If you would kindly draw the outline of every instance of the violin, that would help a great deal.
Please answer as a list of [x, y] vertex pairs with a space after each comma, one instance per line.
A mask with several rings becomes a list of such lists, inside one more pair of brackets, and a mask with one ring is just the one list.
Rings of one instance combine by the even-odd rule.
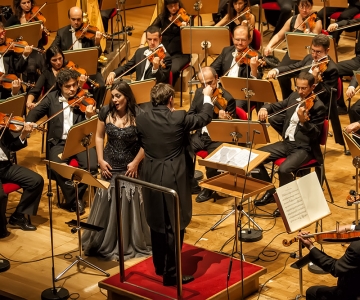
[[[85, 37], [85, 38], [90, 39], [94, 39], [97, 31], [99, 31], [99, 29], [98, 28], [87, 23], [83, 23], [80, 28], [75, 31], [75, 35], [78, 40]], [[107, 34], [103, 33], [101, 33], [103, 37], [107, 39], [111, 38], [111, 36]]]
[[307, 97], [301, 105], [305, 107], [305, 116], [307, 121], [311, 120], [310, 119], [309, 110], [313, 107], [315, 98], [316, 98], [316, 94], [312, 94], [312, 95]]
[[46, 21], [46, 19], [43, 15], [40, 10], [47, 4], [45, 2], [45, 4], [40, 7], [40, 8], [37, 6], [32, 7], [29, 12], [25, 12], [25, 18], [28, 23], [30, 22], [37, 21], [41, 21], [43, 26], [42, 30], [48, 37], [50, 34], [50, 33], [46, 27], [44, 25]]
[[[19, 132], [22, 130], [25, 123], [25, 119], [19, 116], [14, 116], [10, 115], [0, 112], [0, 128], [9, 128], [9, 130], [15, 132]], [[38, 126], [33, 127], [35, 128], [42, 131], [46, 131], [47, 130]]]
[[[302, 237], [307, 238], [314, 238], [315, 242], [322, 243], [348, 243], [353, 241], [360, 240], [360, 231], [353, 231], [342, 233], [340, 233], [336, 231], [329, 231], [327, 232], [321, 232], [307, 235], [303, 235]], [[295, 242], [299, 242], [299, 237], [294, 237], [293, 239], [289, 240], [284, 239], [282, 243], [286, 247], [287, 247], [291, 245]]]
[[177, 13], [177, 15], [175, 19], [172, 23], [173, 23], [179, 27], [183, 26], [182, 22], [188, 23], [190, 19], [190, 18], [187, 14], [184, 8], [180, 8]]
[[[4, 55], [9, 51], [12, 51], [19, 54], [23, 53], [26, 46], [29, 46], [27, 42], [25, 41], [14, 41], [14, 40], [10, 38], [6, 38], [6, 40], [4, 44], [0, 46], [0, 52], [3, 56]], [[37, 48], [33, 47], [32, 49], [41, 53], [44, 53], [44, 50]]]
[[[68, 61], [68, 62], [65, 67], [69, 69], [75, 70], [76, 71], [81, 75], [86, 75], [87, 77], [87, 73], [85, 69], [79, 67], [78, 65], [71, 61]], [[99, 83], [93, 80], [88, 77], [87, 82], [88, 80], [91, 84], [93, 88], [99, 88]]]
[[311, 68], [312, 70], [316, 67], [320, 68], [319, 69], [319, 73], [317, 77], [318, 82], [320, 82], [324, 79], [322, 79], [322, 74], [326, 71], [328, 64], [329, 60], [327, 59], [324, 60], [319, 62]]
[[[250, 62], [251, 58], [258, 56], [261, 57], [259, 53], [258, 52], [247, 47], [247, 48], [242, 51], [244, 52], [239, 53], [238, 51], [235, 58], [235, 60], [239, 65], [244, 64], [250, 65]], [[264, 60], [260, 59], [259, 58], [260, 66], [264, 66], [266, 64]]]
[[[0, 72], [0, 85], [5, 89], [12, 89], [12, 82], [19, 79], [15, 74], [7, 74], [5, 75], [4, 73]], [[28, 87], [34, 87], [35, 85], [36, 84], [26, 83], [22, 81], [20, 82]]]
[[153, 53], [148, 56], [147, 57], [152, 64], [155, 57], [159, 57], [160, 59], [160, 64], [162, 68], [166, 68], [166, 66], [163, 62], [162, 60], [164, 59], [166, 55], [164, 47], [160, 47], [153, 52]]
[[[248, 21], [250, 18], [251, 17], [250, 8], [248, 7], [245, 11], [235, 16], [234, 18], [224, 25], [225, 26], [227, 26], [233, 22], [244, 16], [245, 18], [243, 19]], [[250, 28], [250, 30], [253, 30], [253, 28]], [[250, 23], [249, 26], [251, 25]]]
[[94, 99], [87, 96], [87, 92], [85, 90], [81, 89], [72, 99], [68, 100], [68, 102], [69, 106], [76, 107], [80, 109], [84, 114], [86, 110], [86, 108], [89, 104], [90, 105], [96, 106], [96, 102]]
[[[216, 88], [211, 98], [212, 102], [214, 105], [214, 112], [219, 115], [219, 111], [222, 110], [226, 111], [227, 101], [222, 95], [224, 94], [220, 88]], [[228, 112], [226, 112], [226, 116], [228, 120], [232, 120], [232, 118]]]
[[317, 18], [317, 13], [315, 12], [311, 14], [305, 19], [305, 20], [302, 24], [302, 31], [305, 32], [309, 32], [311, 33], [314, 29], [316, 24]]

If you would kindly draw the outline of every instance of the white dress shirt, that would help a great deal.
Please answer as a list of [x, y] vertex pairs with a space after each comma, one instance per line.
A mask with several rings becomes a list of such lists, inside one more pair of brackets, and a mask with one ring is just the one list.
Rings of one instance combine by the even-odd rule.
[[74, 50], [78, 49], [82, 49], [82, 44], [81, 40], [77, 40], [75, 33], [75, 29], [71, 27], [70, 31], [72, 32], [72, 41], [73, 45], [72, 49]]
[[[296, 108], [290, 120], [290, 123], [285, 133], [285, 140], [288, 136], [290, 142], [291, 141], [295, 141], [295, 136], [294, 138], [296, 128], [298, 123], [299, 123], [299, 118], [297, 113], [301, 103], [299, 103]], [[297, 98], [296, 100], [301, 102], [301, 98]]]
[[5, 69], [3, 55], [1, 55], [0, 60], [0, 72], [5, 74]]
[[59, 98], [59, 102], [62, 103], [64, 111], [63, 112], [63, 131], [61, 139], [65, 140], [67, 137], [69, 129], [73, 126], [73, 108], [69, 106], [68, 101], [65, 97], [61, 96]]

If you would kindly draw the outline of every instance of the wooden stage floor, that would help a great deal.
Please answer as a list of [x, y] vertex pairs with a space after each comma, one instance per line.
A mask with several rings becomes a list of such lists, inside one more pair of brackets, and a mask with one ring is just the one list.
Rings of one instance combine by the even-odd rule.
[[[51, 275], [50, 242], [48, 208], [48, 200], [44, 189], [38, 213], [32, 220], [38, 229], [32, 233], [10, 228], [11, 234], [8, 238], [0, 240], [0, 255], [11, 260], [11, 269], [0, 275], [0, 300], [4, 295], [14, 299], [40, 299], [41, 292], [45, 289], [51, 287]], [[260, 299], [294, 299], [299, 292], [298, 272], [289, 266], [295, 261], [289, 255], [297, 250], [297, 244], [285, 249], [281, 242], [285, 238], [289, 239], [295, 236], [286, 234], [284, 226], [280, 218], [276, 219], [269, 217], [255, 217], [256, 222], [264, 229], [263, 239], [255, 243], [243, 243], [243, 251], [246, 261], [255, 263], [267, 268], [267, 273], [260, 277], [260, 284], [267, 283], [261, 292]], [[221, 251], [225, 253], [231, 253], [233, 242], [228, 240], [234, 235], [234, 216], [229, 218], [213, 231], [209, 230], [212, 225], [232, 209], [234, 201], [230, 197], [214, 202], [196, 203], [193, 195], [193, 217], [185, 236], [185, 242], [191, 245], [196, 245], [212, 251]], [[350, 189], [355, 189], [355, 181], [352, 177], [355, 173], [351, 156], [344, 156], [343, 147], [334, 143], [334, 139], [329, 137], [325, 162], [327, 178], [336, 203], [329, 204], [332, 214], [323, 220], [323, 230], [334, 229], [336, 221], [346, 224], [354, 220], [354, 207], [346, 207], [346, 197]], [[55, 206], [53, 211], [54, 219], [55, 275], [59, 274], [73, 261], [63, 254], [70, 252], [76, 256], [77, 236], [70, 233], [70, 228], [64, 223], [76, 217], [75, 215], [60, 209]], [[97, 282], [106, 278], [92, 269], [81, 266], [78, 268], [74, 267], [56, 284], [66, 288], [71, 293], [78, 294], [79, 299], [106, 299], [104, 292], [98, 288]], [[41, 161], [45, 156], [40, 153], [41, 137], [40, 132], [34, 132], [28, 142], [29, 146], [18, 152], [18, 163], [43, 175], [47, 187], [45, 164]], [[129, 10], [126, 15], [127, 25], [133, 25], [136, 29], [130, 38], [131, 54], [135, 51], [142, 33], [149, 23], [154, 7], [145, 8]], [[310, 285], [335, 285], [337, 280], [330, 275], [316, 275], [304, 270], [304, 292]], [[354, 38], [342, 38], [338, 50], [340, 61], [354, 56]], [[117, 262], [105, 262], [89, 257], [91, 262], [107, 271], [112, 275], [118, 272]], [[338, 244], [324, 246], [326, 252], [335, 257], [340, 257], [346, 248]], [[17, 205], [18, 196], [14, 193], [9, 196], [8, 213]], [[274, 203], [257, 210], [257, 213], [265, 215], [275, 209]], [[270, 127], [269, 132], [272, 142], [280, 139]], [[347, 115], [340, 117], [342, 126], [346, 126], [349, 122]], [[126, 267], [135, 264], [140, 259], [133, 259], [126, 262]], [[189, 97], [186, 93], [184, 109], [189, 109]], [[203, 24], [210, 24], [210, 16], [205, 16]], [[257, 299], [259, 295], [252, 295], [246, 299]], [[277, 82], [273, 82], [279, 95]], [[307, 229], [314, 231], [314, 224]], [[246, 218], [242, 217], [243, 224], [247, 223]], [[90, 212], [87, 206], [85, 217]], [[326, 189], [325, 196], [329, 199]], [[266, 42], [270, 36], [265, 36]], [[56, 204], [56, 198], [52, 202]]]

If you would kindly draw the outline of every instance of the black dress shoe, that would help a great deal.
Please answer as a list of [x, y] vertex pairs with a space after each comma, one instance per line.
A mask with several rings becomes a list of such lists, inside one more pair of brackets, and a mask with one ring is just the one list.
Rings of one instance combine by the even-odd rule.
[[191, 193], [194, 194], [199, 194], [201, 191], [201, 187], [199, 186], [195, 186], [191, 188]]
[[278, 207], [273, 213], [273, 217], [275, 217], [276, 218], [281, 216]]
[[21, 217], [17, 217], [13, 215], [12, 215], [9, 220], [9, 224], [16, 226], [19, 226], [22, 230], [27, 231], [35, 231], [37, 228], [29, 222], [29, 221], [23, 214]]
[[254, 203], [255, 206], [263, 206], [268, 204], [271, 203], [275, 202], [275, 200], [273, 196], [274, 195], [268, 192], [266, 192], [262, 198], [258, 200], [255, 200]]
[[[164, 277], [163, 280], [163, 285], [166, 286], [172, 286], [176, 285], [176, 277], [170, 277], [168, 278]], [[182, 278], [182, 284], [186, 284], [192, 282], [194, 279], [194, 277], [190, 275], [183, 275]]]
[[199, 203], [207, 201], [213, 198], [215, 192], [206, 188], [204, 188], [198, 195], [195, 200], [196, 200], [197, 203]]
[[5, 231], [1, 231], [0, 234], [0, 239], [2, 239], [8, 237], [10, 234], [10, 232], [6, 230]]

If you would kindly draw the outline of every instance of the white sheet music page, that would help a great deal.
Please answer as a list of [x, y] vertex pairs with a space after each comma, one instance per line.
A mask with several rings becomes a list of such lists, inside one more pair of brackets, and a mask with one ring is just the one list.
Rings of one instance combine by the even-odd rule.
[[[230, 165], [242, 168], [246, 167], [248, 163], [249, 159], [250, 151], [246, 149], [239, 148], [233, 147], [228, 147], [224, 146], [212, 156], [206, 160], [208, 160], [214, 162]], [[250, 162], [256, 158], [259, 155], [252, 152], [250, 158]]]

